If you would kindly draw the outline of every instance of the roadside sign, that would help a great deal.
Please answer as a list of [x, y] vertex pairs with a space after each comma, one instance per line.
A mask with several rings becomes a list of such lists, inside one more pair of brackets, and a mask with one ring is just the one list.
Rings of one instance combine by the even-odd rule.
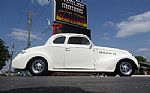
[[63, 24], [57, 23], [55, 22], [53, 25], [53, 34], [64, 33], [75, 33], [87, 35], [90, 39], [91, 37], [91, 31], [89, 29], [85, 28], [83, 28], [71, 25], [67, 24]]
[[75, 25], [75, 26], [87, 28], [88, 24], [87, 19], [87, 10], [86, 5], [82, 3], [75, 0], [55, 0], [54, 3], [54, 21], [65, 24]]

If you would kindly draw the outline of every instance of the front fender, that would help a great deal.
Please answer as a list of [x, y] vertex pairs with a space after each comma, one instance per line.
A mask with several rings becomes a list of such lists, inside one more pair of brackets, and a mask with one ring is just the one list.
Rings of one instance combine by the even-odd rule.
[[53, 61], [51, 57], [49, 57], [51, 56], [46, 53], [41, 51], [33, 51], [35, 52], [31, 52], [21, 53], [19, 54], [13, 59], [12, 63], [12, 67], [19, 69], [25, 69], [27, 64], [29, 61], [30, 60], [35, 57], [42, 57], [46, 59], [48, 63], [48, 70], [54, 69], [53, 68]]

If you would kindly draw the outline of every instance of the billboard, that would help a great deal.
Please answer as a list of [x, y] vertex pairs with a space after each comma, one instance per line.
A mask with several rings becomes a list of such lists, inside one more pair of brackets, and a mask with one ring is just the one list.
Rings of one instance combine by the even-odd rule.
[[55, 0], [54, 5], [54, 13], [55, 11], [54, 16], [54, 21], [59, 22], [64, 24], [64, 23], [66, 24], [75, 25], [75, 26], [87, 28], [88, 23], [87, 22], [87, 10], [86, 5], [82, 3], [75, 0]]

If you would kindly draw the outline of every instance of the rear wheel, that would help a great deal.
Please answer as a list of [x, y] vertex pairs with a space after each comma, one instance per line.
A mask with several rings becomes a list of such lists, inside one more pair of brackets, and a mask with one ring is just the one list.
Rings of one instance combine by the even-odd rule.
[[118, 62], [117, 69], [118, 75], [123, 76], [133, 76], [131, 75], [135, 72], [135, 68], [134, 64], [131, 64], [133, 63], [127, 60], [125, 60], [121, 61], [119, 64]]
[[31, 74], [35, 76], [40, 76], [47, 75], [48, 71], [48, 67], [47, 62], [44, 58], [37, 57], [39, 58], [34, 58], [30, 61], [29, 66], [28, 68], [30, 69], [28, 69]]

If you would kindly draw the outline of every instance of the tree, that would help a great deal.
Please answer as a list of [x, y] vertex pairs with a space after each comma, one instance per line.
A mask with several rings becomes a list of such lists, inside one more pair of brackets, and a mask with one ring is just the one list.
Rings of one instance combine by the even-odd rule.
[[10, 56], [8, 49], [8, 48], [5, 44], [5, 43], [1, 38], [0, 41], [0, 69], [2, 69], [2, 67], [6, 65], [5, 62], [9, 60]]
[[145, 57], [141, 56], [136, 56], [135, 58], [140, 62], [146, 62], [147, 60]]

